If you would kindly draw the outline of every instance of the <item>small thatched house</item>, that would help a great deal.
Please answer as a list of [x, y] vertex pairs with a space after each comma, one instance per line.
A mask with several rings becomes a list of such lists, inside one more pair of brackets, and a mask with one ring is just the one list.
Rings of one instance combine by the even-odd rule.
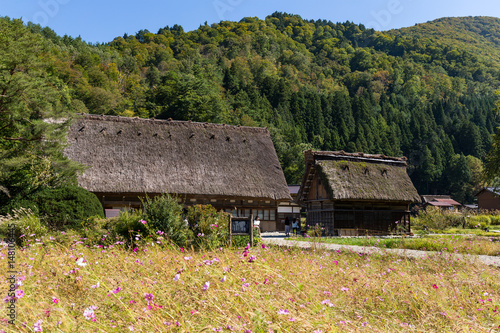
[[90, 167], [77, 179], [80, 186], [96, 194], [109, 213], [125, 207], [141, 207], [139, 197], [154, 196], [165, 192], [177, 195], [185, 205], [210, 204], [219, 209], [223, 209], [239, 216], [260, 215], [262, 230], [275, 230], [279, 202], [292, 200], [268, 130], [264, 128], [241, 127], [215, 124], [91, 115], [84, 115], [74, 121], [68, 133], [68, 147], [65, 152], [68, 157]]
[[307, 206], [307, 225], [314, 225], [318, 224], [322, 226], [326, 235], [349, 235], [386, 234], [402, 227], [409, 233], [410, 223], [409, 204], [420, 202], [420, 198], [406, 171], [406, 159], [358, 153], [305, 151], [306, 164], [305, 173], [298, 196], [299, 203]]

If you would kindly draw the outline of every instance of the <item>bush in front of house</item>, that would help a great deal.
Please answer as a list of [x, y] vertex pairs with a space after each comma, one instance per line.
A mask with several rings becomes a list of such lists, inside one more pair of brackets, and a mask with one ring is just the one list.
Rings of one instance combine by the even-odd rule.
[[229, 218], [229, 214], [222, 211], [217, 211], [212, 205], [195, 205], [190, 207], [189, 207], [186, 217], [188, 221], [190, 229], [193, 231], [193, 245], [197, 248], [208, 249], [212, 249], [228, 245], [228, 240], [229, 232], [228, 228]]
[[93, 216], [104, 217], [104, 212], [101, 204], [96, 195], [80, 187], [71, 185], [69, 186], [63, 186], [55, 188], [45, 188], [38, 191], [31, 195], [25, 202], [33, 204], [28, 206], [35, 206], [36, 213], [46, 224], [49, 229], [77, 228], [81, 227], [81, 222]]
[[439, 208], [435, 207], [427, 207], [425, 210], [421, 210], [416, 217], [411, 219], [411, 225], [416, 229], [440, 230], [444, 230], [450, 227], [450, 220], [446, 216]]
[[467, 217], [466, 222], [466, 228], [471, 229], [484, 229], [491, 225], [491, 221], [490, 216], [484, 215], [476, 215], [478, 216], [473, 216]]
[[146, 223], [143, 227], [147, 226], [151, 233], [161, 232], [166, 239], [179, 246], [184, 247], [192, 237], [192, 232], [189, 228], [189, 225], [184, 222], [182, 218], [182, 206], [177, 201], [177, 199], [166, 193], [152, 198], [147, 197], [142, 200], [144, 211], [144, 215]]

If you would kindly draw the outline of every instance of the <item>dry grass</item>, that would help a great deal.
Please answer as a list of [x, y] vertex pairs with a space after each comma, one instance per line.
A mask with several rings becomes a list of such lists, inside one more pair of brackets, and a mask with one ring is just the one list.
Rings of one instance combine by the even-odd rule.
[[[236, 332], [483, 332], [498, 331], [500, 323], [500, 271], [495, 268], [451, 259], [445, 255], [418, 260], [343, 252], [330, 252], [275, 248], [251, 248], [246, 255], [243, 249], [221, 249], [210, 252], [193, 252], [163, 247], [155, 243], [144, 244], [134, 252], [119, 244], [107, 247], [85, 246], [76, 240], [65, 245], [43, 241], [16, 252], [17, 274], [24, 296], [17, 300], [17, 316], [16, 326], [2, 322], [0, 328], [7, 332], [32, 332], [38, 320], [44, 332], [167, 332], [231, 331]], [[1, 277], [7, 276], [6, 248], [2, 250]], [[84, 310], [96, 306], [94, 319], [85, 319]], [[3, 277], [1, 293], [7, 295], [7, 281]], [[79, 266], [76, 261], [84, 257], [87, 266]]]
[[500, 256], [500, 239], [497, 234], [496, 237], [485, 237], [470, 235], [429, 235], [422, 237], [411, 238], [405, 237], [386, 238], [376, 237], [331, 237], [327, 238], [309, 237], [293, 237], [286, 239], [292, 241], [307, 241], [323, 243], [363, 246], [371, 246], [380, 248], [401, 249], [421, 250], [426, 251], [439, 251], [451, 253], [456, 253], [468, 255], [477, 255]]

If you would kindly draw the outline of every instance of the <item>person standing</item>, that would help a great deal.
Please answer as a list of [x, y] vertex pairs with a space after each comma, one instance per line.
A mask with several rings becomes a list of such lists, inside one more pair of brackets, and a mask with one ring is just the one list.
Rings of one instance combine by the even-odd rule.
[[287, 237], [291, 236], [289, 235], [290, 233], [290, 221], [289, 217], [286, 217], [285, 220], [285, 236]]
[[296, 217], [293, 221], [292, 225], [293, 233], [294, 235], [298, 235], [299, 229], [299, 223], [297, 218]]
[[258, 215], [255, 219], [253, 225], [254, 223], [254, 228], [257, 228], [258, 230], [258, 232], [259, 236], [261, 231], [260, 228], [260, 218]]

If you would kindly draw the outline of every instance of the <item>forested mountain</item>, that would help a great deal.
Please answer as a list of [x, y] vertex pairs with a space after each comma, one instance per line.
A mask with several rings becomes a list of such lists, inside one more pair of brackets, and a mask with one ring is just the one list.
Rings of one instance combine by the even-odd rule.
[[[496, 94], [500, 81], [500, 19], [483, 17], [445, 18], [408, 28], [381, 32], [348, 22], [338, 23], [322, 20], [305, 20], [298, 16], [276, 12], [265, 19], [245, 18], [238, 22], [223, 21], [218, 24], [202, 25], [195, 31], [186, 32], [178, 25], [162, 28], [156, 34], [143, 29], [136, 34], [119, 37], [106, 44], [92, 45], [68, 36], [59, 37], [51, 29], [29, 24], [25, 27], [15, 20], [1, 19], [0, 29], [20, 29], [26, 34], [42, 35], [44, 46], [37, 57], [44, 60], [46, 75], [56, 78], [69, 106], [78, 112], [226, 123], [250, 126], [268, 126], [289, 183], [299, 183], [303, 172], [303, 149], [358, 151], [408, 157], [410, 175], [420, 193], [453, 193], [458, 200], [471, 201], [482, 167], [481, 161], [491, 144], [491, 136], [499, 125], [495, 109]], [[10, 47], [27, 47], [10, 40]]]

